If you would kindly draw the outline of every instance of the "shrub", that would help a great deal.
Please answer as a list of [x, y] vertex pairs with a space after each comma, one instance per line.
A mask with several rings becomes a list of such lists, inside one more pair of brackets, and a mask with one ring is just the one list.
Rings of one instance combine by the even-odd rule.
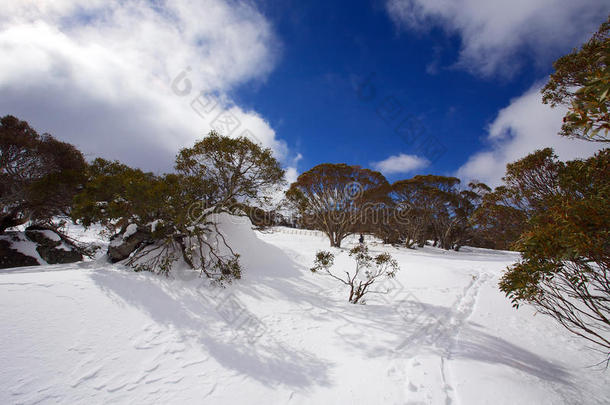
[[323, 274], [327, 275], [349, 287], [350, 289], [348, 300], [352, 304], [364, 303], [363, 296], [371, 291], [369, 289], [377, 280], [385, 278], [394, 278], [396, 273], [399, 269], [398, 263], [387, 253], [383, 253], [373, 257], [369, 253], [368, 248], [363, 243], [349, 250], [349, 255], [354, 258], [356, 265], [354, 272], [344, 271], [345, 276], [341, 275], [343, 273], [336, 272], [331, 269], [334, 263], [334, 255], [327, 251], [319, 251], [316, 255], [314, 265], [311, 269], [312, 273]]

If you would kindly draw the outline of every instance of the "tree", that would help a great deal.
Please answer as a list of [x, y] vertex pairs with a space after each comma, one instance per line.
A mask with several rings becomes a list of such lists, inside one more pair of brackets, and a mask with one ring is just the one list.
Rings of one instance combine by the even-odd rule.
[[[177, 172], [158, 176], [114, 162], [97, 159], [91, 166], [86, 187], [76, 198], [74, 216], [85, 225], [100, 221], [113, 232], [119, 231], [115, 239], [130, 249], [117, 256], [117, 260], [125, 259], [127, 264], [138, 270], [145, 270], [168, 274], [176, 261], [181, 260], [188, 266], [215, 281], [222, 282], [242, 277], [237, 254], [232, 250], [218, 226], [219, 217], [222, 213], [245, 214], [241, 210], [245, 202], [262, 200], [264, 191], [278, 187], [283, 180], [283, 172], [269, 149], [264, 149], [245, 138], [230, 139], [213, 133], [192, 147], [181, 150], [176, 159]], [[133, 244], [134, 235], [138, 236]], [[109, 251], [115, 247], [112, 243]]]
[[505, 197], [510, 204], [524, 211], [529, 218], [532, 214], [548, 209], [549, 197], [560, 195], [561, 190], [558, 179], [558, 174], [564, 163], [559, 161], [551, 148], [544, 148], [546, 149], [537, 150], [516, 162], [507, 164], [506, 174], [503, 178], [506, 188]]
[[391, 199], [395, 202], [394, 209], [395, 215], [391, 217], [391, 228], [397, 231], [399, 235], [399, 239], [404, 243], [406, 247], [411, 248], [416, 244], [424, 247], [427, 236], [427, 208], [424, 201], [421, 182], [414, 178], [412, 179], [397, 181], [391, 185], [390, 194]]
[[316, 255], [314, 265], [311, 269], [312, 273], [321, 273], [329, 276], [345, 285], [349, 286], [350, 290], [348, 300], [352, 304], [364, 303], [363, 296], [371, 291], [369, 289], [378, 279], [387, 278], [394, 278], [396, 273], [399, 269], [398, 264], [388, 253], [383, 253], [374, 257], [370, 255], [367, 246], [362, 244], [351, 249], [349, 254], [356, 262], [356, 267], [353, 274], [345, 270], [345, 276], [340, 275], [331, 269], [334, 263], [334, 255], [326, 251], [319, 251]]
[[422, 248], [428, 239], [434, 239], [436, 245], [445, 249], [458, 249], [471, 238], [469, 219], [475, 207], [475, 203], [479, 199], [479, 195], [471, 189], [462, 190], [459, 188], [460, 180], [454, 177], [449, 177], [433, 175], [418, 175], [411, 179], [398, 181], [391, 186], [390, 196], [395, 205], [394, 225], [407, 247], [412, 247], [416, 244]]
[[321, 164], [300, 175], [287, 192], [286, 196], [308, 225], [323, 232], [328, 236], [331, 246], [340, 248], [342, 239], [363, 229], [368, 210], [374, 209], [376, 190], [380, 187], [387, 185], [387, 181], [381, 173], [356, 166], [352, 166], [345, 164]]
[[481, 201], [482, 197], [478, 192], [477, 186], [471, 183], [468, 189], [459, 191], [453, 198], [452, 204], [453, 218], [451, 227], [448, 231], [445, 240], [445, 245], [457, 251], [466, 244], [471, 244], [474, 240], [474, 232], [472, 220], [473, 215]]
[[526, 228], [527, 214], [521, 209], [517, 208], [510, 203], [510, 191], [504, 186], [499, 186], [492, 192], [484, 193], [481, 198], [481, 201], [471, 216], [471, 222], [473, 226], [474, 233], [473, 238], [473, 245], [486, 248], [507, 250], [513, 249], [513, 245], [521, 234]]
[[430, 235], [434, 240], [434, 244], [439, 246], [444, 249], [450, 249], [454, 247], [451, 239], [452, 231], [461, 219], [453, 211], [458, 201], [457, 195], [459, 192], [456, 187], [460, 184], [460, 180], [454, 177], [449, 177], [433, 175], [426, 175], [424, 176], [415, 176], [414, 179], [419, 185], [418, 197], [421, 205], [420, 206], [424, 211], [424, 218], [429, 227]]
[[561, 195], [561, 191], [557, 176], [563, 164], [559, 161], [551, 148], [545, 148], [534, 152], [515, 162], [507, 164], [506, 174], [503, 178], [504, 185], [499, 186], [492, 192], [482, 193], [480, 203], [471, 216], [471, 222], [474, 229], [473, 237], [476, 245], [497, 249], [516, 249], [513, 245], [522, 233], [528, 230], [531, 225], [528, 220], [538, 213], [548, 209], [549, 197]]
[[561, 104], [568, 106], [568, 111], [564, 117], [562, 129], [560, 135], [591, 141], [604, 142], [609, 142], [608, 132], [610, 128], [610, 115], [608, 111], [610, 103], [610, 16], [586, 44], [582, 46], [580, 50], [575, 50], [571, 53], [560, 58], [553, 64], [555, 71], [550, 77], [549, 81], [542, 90], [543, 102], [554, 107]]
[[[530, 216], [527, 231], [522, 234], [515, 247], [523, 253], [521, 261], [507, 270], [500, 282], [500, 288], [512, 301], [516, 308], [522, 303], [532, 304], [539, 312], [551, 316], [571, 332], [601, 347], [606, 357], [606, 362], [610, 361], [610, 206], [610, 149], [605, 149], [586, 161], [577, 160], [565, 163], [555, 162], [556, 179], [552, 187], [545, 187], [539, 194], [535, 193], [536, 209]], [[532, 159], [541, 163], [541, 159]]]
[[12, 116], [8, 115], [0, 119], [0, 234], [9, 227], [20, 225], [30, 221], [40, 224], [49, 224], [55, 215], [65, 215], [69, 212], [72, 199], [84, 182], [84, 172], [86, 163], [81, 153], [73, 145], [59, 141], [49, 134], [40, 135], [24, 121], [19, 120]]
[[261, 147], [246, 137], [232, 138], [220, 135], [214, 131], [190, 148], [185, 148], [180, 151], [176, 159], [176, 168], [177, 172], [188, 178], [195, 178], [204, 180], [202, 193], [206, 196], [206, 203], [218, 207], [226, 207], [231, 204], [267, 201], [271, 193], [278, 191], [284, 180], [284, 172], [281, 168], [279, 163], [273, 156], [271, 149]]
[[389, 183], [384, 183], [379, 186], [371, 188], [367, 190], [366, 197], [363, 208], [360, 209], [360, 213], [355, 227], [355, 231], [361, 234], [371, 234], [381, 239], [386, 243], [400, 243], [400, 234], [397, 228], [397, 221], [401, 219], [397, 212], [399, 211], [395, 203], [389, 195], [391, 187]]
[[164, 185], [162, 178], [151, 173], [130, 167], [117, 161], [108, 161], [97, 157], [89, 166], [86, 171], [87, 177], [86, 185], [80, 193], [75, 196], [72, 213], [73, 218], [81, 221], [84, 226], [89, 226], [94, 223], [100, 223], [114, 233], [132, 223], [146, 224], [163, 215], [159, 212], [167, 206], [167, 192], [163, 189]]

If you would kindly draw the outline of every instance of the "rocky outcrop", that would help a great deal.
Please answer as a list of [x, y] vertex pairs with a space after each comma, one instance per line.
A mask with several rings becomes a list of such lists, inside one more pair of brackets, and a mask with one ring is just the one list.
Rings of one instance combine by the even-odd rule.
[[122, 232], [112, 238], [108, 250], [108, 256], [111, 262], [114, 263], [121, 261], [129, 257], [136, 249], [145, 244], [151, 243], [151, 231], [150, 227], [140, 226], [136, 226], [135, 224], [131, 224]]
[[77, 247], [57, 233], [50, 229], [35, 227], [28, 227], [25, 232], [26, 237], [31, 241], [37, 244], [36, 250], [39, 254], [41, 258], [49, 264], [61, 264], [77, 262], [83, 260], [83, 256], [79, 251]]
[[26, 255], [18, 250], [13, 248], [11, 242], [9, 238], [0, 239], [0, 268], [7, 268], [39, 265], [40, 263], [34, 258], [30, 256]]
[[0, 268], [6, 268], [39, 265], [40, 264], [61, 264], [77, 262], [83, 260], [83, 256], [79, 248], [70, 241], [53, 230], [48, 228], [30, 226], [23, 232], [14, 231], [5, 233], [0, 236]]

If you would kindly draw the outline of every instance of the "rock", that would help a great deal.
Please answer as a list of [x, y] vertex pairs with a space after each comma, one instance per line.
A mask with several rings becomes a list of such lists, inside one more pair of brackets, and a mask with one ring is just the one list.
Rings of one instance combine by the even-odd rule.
[[37, 244], [36, 250], [39, 254], [41, 258], [49, 264], [61, 264], [78, 262], [83, 260], [83, 256], [75, 246], [70, 241], [66, 240], [53, 230], [41, 227], [31, 226], [26, 229], [25, 234], [28, 239]]
[[15, 249], [13, 249], [10, 240], [4, 239], [0, 239], [0, 268], [7, 268], [27, 266], [33, 266], [41, 264], [34, 258], [29, 256], [22, 253]]
[[46, 246], [39, 246], [37, 250], [41, 257], [49, 264], [57, 264], [72, 263], [84, 260], [82, 254], [75, 250], [66, 250], [58, 248], [53, 248]]
[[151, 232], [150, 227], [140, 226], [135, 226], [134, 224], [130, 224], [123, 232], [116, 235], [111, 239], [111, 242], [108, 248], [108, 257], [112, 263], [118, 262], [127, 258], [139, 247], [143, 244], [148, 244], [151, 240]]
[[6, 232], [0, 236], [0, 268], [6, 268], [28, 266], [33, 266], [43, 264], [60, 264], [77, 262], [83, 260], [83, 256], [79, 248], [56, 232], [48, 228], [36, 226], [30, 226], [23, 232]]
[[61, 237], [56, 233], [46, 228], [35, 226], [30, 226], [25, 230], [25, 234], [28, 239], [38, 244], [42, 244], [52, 246], [58, 246], [61, 242]]

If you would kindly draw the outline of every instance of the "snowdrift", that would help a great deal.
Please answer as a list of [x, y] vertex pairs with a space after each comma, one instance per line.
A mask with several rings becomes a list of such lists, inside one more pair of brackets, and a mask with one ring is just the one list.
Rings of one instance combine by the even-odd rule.
[[252, 228], [252, 224], [249, 218], [244, 216], [235, 216], [225, 213], [215, 215], [214, 221], [218, 224], [219, 229], [226, 238], [228, 243], [234, 251], [240, 255], [240, 262], [244, 270], [242, 275], [245, 280], [255, 280], [267, 277], [298, 277], [301, 273], [296, 269], [292, 260], [280, 249], [275, 246], [265, 242], [258, 237]]

